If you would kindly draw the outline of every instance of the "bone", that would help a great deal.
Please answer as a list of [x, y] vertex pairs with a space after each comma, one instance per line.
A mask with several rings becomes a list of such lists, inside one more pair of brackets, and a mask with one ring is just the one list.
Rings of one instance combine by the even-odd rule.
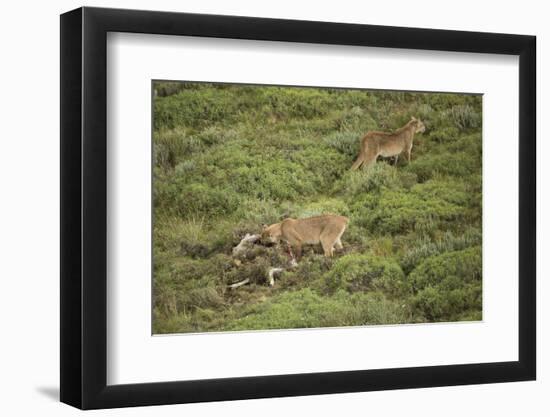
[[284, 268], [272, 268], [274, 267], [270, 268], [268, 273], [269, 283], [270, 286], [274, 286], [275, 282], [274, 278], [275, 274], [278, 274], [284, 271]]
[[[258, 243], [262, 236], [258, 234], [251, 234], [247, 233], [237, 246], [232, 249], [232, 254], [234, 258], [246, 258], [247, 253], [249, 252], [254, 244]], [[269, 285], [273, 287], [275, 284], [275, 277], [284, 271], [288, 268], [271, 267], [267, 272], [268, 280]], [[289, 268], [296, 267], [298, 264], [290, 246], [287, 244], [287, 249], [289, 257]], [[238, 288], [249, 283], [249, 278], [244, 280], [227, 286], [230, 288], [234, 289]], [[239, 259], [235, 259], [235, 265], [240, 266], [241, 262]]]
[[233, 256], [239, 256], [244, 253], [249, 249], [251, 245], [257, 242], [261, 237], [261, 235], [257, 234], [249, 234], [247, 233], [237, 246], [234, 247], [232, 251]]
[[247, 279], [241, 281], [227, 286], [231, 289], [235, 289], [247, 284], [248, 283], [250, 282], [250, 279], [247, 278]]

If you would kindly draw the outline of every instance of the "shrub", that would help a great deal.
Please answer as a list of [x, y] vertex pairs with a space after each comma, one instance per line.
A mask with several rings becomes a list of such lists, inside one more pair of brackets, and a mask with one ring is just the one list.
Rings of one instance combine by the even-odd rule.
[[349, 199], [354, 199], [358, 194], [365, 193], [372, 193], [379, 192], [384, 188], [395, 188], [401, 185], [401, 179], [396, 169], [388, 164], [382, 163], [378, 163], [367, 169], [362, 169], [354, 171], [348, 171], [343, 176], [334, 186], [335, 193], [343, 193]]
[[441, 144], [453, 142], [457, 140], [459, 136], [459, 132], [457, 128], [453, 126], [448, 127], [443, 127], [439, 129], [431, 131], [429, 135], [429, 139], [438, 143]]
[[460, 250], [430, 257], [419, 264], [410, 274], [408, 278], [416, 294], [413, 299], [414, 308], [422, 314], [430, 321], [455, 320], [467, 311], [481, 311], [481, 299], [482, 295], [481, 278], [482, 273], [481, 246]]
[[224, 283], [224, 276], [228, 274], [234, 265], [231, 259], [228, 255], [220, 254], [204, 259], [196, 259], [180, 256], [171, 258], [169, 262], [165, 262], [161, 267], [160, 273], [167, 272], [166, 279], [161, 281], [176, 285], [190, 285], [193, 287], [201, 287], [221, 284]]
[[482, 148], [482, 141], [481, 132], [477, 132], [475, 133], [461, 136], [455, 141], [447, 144], [446, 149], [450, 152], [464, 152], [468, 154], [473, 160], [479, 168], [481, 168]]
[[240, 230], [241, 238], [247, 233], [259, 233], [261, 230], [260, 226], [266, 224], [271, 224], [281, 220], [281, 216], [285, 214], [282, 209], [283, 203], [277, 204], [272, 200], [268, 199], [248, 198], [243, 198], [239, 206], [234, 215], [235, 219], [235, 230]]
[[280, 87], [268, 87], [262, 90], [264, 95], [262, 98], [269, 104], [274, 114], [281, 116], [303, 118], [311, 118], [323, 116], [329, 112], [331, 100], [326, 90], [320, 89], [296, 89]]
[[301, 218], [325, 214], [335, 214], [344, 216], [349, 215], [349, 210], [345, 202], [340, 199], [333, 198], [329, 198], [309, 203], [305, 203], [297, 212], [297, 216], [295, 217]]
[[[360, 138], [364, 136], [367, 131], [377, 129], [377, 123], [373, 118], [370, 111], [368, 111], [364, 108], [359, 106], [355, 106], [338, 113], [338, 117], [334, 120], [335, 128], [341, 133], [352, 133], [356, 134], [355, 141], [356, 148], [358, 146]], [[336, 139], [338, 136], [331, 135]]]
[[176, 94], [161, 98], [154, 101], [154, 108], [155, 116], [153, 121], [154, 129], [159, 130], [162, 128], [173, 129], [178, 127], [195, 128], [200, 128], [211, 124], [230, 120], [234, 121], [238, 114], [237, 110], [240, 104], [240, 100], [235, 100], [235, 96], [226, 90], [213, 88], [204, 88], [200, 89], [186, 89]]
[[166, 183], [162, 185], [158, 184], [154, 198], [155, 206], [161, 208], [166, 207], [166, 211], [174, 215], [181, 216], [185, 218], [203, 216], [214, 216], [227, 215], [232, 213], [238, 208], [240, 199], [239, 194], [231, 189], [216, 187], [211, 187], [206, 184], [195, 182], [190, 184], [186, 184], [176, 180], [174, 183]]
[[[211, 250], [210, 243], [210, 236], [208, 236], [207, 227], [203, 217], [197, 218], [190, 217], [187, 221], [176, 217], [160, 217], [154, 220], [153, 228], [154, 232], [153, 237], [158, 243], [156, 247], [164, 251], [169, 251], [173, 253], [182, 252], [183, 255], [197, 255], [202, 252], [209, 253]], [[187, 248], [197, 248], [193, 251], [188, 251]]]
[[223, 255], [218, 255], [208, 260], [194, 260], [183, 257], [165, 259], [159, 256], [155, 257], [155, 275], [153, 295], [154, 306], [158, 314], [170, 316], [181, 313], [187, 314], [199, 308], [219, 308], [224, 305], [223, 294], [223, 277], [232, 267], [230, 259]]
[[377, 324], [391, 324], [407, 322], [409, 312], [399, 304], [389, 300], [380, 294], [363, 294], [359, 293], [351, 295], [342, 291], [338, 292], [333, 296], [322, 296], [307, 288], [297, 291], [293, 291], [274, 297], [271, 301], [255, 306], [247, 311], [246, 315], [228, 324], [227, 330], [283, 329], [288, 328], [338, 327], [343, 326]]
[[325, 283], [329, 291], [335, 291], [339, 289], [343, 289], [349, 292], [365, 291], [370, 290], [378, 290], [383, 291], [389, 294], [395, 294], [404, 290], [404, 275], [401, 269], [397, 263], [391, 259], [368, 255], [350, 254], [339, 259], [332, 268], [325, 276]]
[[442, 281], [448, 277], [457, 277], [466, 282], [481, 281], [481, 247], [477, 246], [472, 248], [435, 255], [429, 258], [420, 263], [409, 275], [409, 279], [415, 290], [420, 290], [428, 286], [434, 286], [439, 285]]
[[[456, 321], [460, 320], [464, 313], [471, 313], [474, 311], [481, 311], [481, 285], [476, 285], [472, 284], [462, 285], [459, 289], [457, 284], [457, 288], [443, 290], [432, 287], [428, 287], [418, 293], [413, 300], [414, 309], [425, 316], [427, 320], [431, 322], [452, 321]], [[480, 318], [471, 318], [474, 320], [480, 320]]]
[[325, 273], [331, 269], [333, 263], [333, 259], [327, 258], [319, 253], [310, 254], [304, 255], [296, 267], [286, 270], [279, 279], [279, 282], [282, 286], [296, 288], [308, 288], [323, 291], [325, 288], [323, 277]]
[[411, 188], [411, 192], [420, 198], [427, 201], [440, 199], [452, 204], [461, 205], [466, 205], [469, 201], [468, 186], [460, 180], [452, 178], [440, 178], [436, 180], [431, 180], [424, 183], [415, 185]]
[[196, 152], [202, 151], [203, 147], [201, 141], [194, 137], [190, 136], [182, 129], [168, 130], [154, 133], [154, 142], [153, 155], [155, 165], [166, 169], [173, 168], [185, 158]]
[[189, 308], [219, 308], [224, 304], [224, 300], [222, 295], [220, 295], [220, 290], [213, 287], [207, 287], [203, 288], [195, 288], [185, 292], [185, 294], [181, 296], [180, 303], [182, 306], [184, 305]]
[[192, 89], [202, 89], [207, 88], [210, 84], [189, 83], [175, 82], [170, 82], [156, 81], [153, 85], [154, 90], [157, 97], [164, 97], [176, 94], [182, 91]]
[[196, 134], [196, 138], [202, 144], [206, 146], [210, 146], [218, 144], [232, 140], [237, 138], [237, 133], [233, 130], [218, 126], [208, 126], [203, 130]]
[[421, 262], [429, 257], [443, 253], [465, 249], [469, 247], [481, 244], [481, 231], [476, 228], [470, 228], [462, 235], [456, 235], [448, 231], [439, 239], [433, 240], [427, 236], [423, 236], [412, 244], [408, 250], [404, 254], [400, 262], [404, 272], [408, 273]]
[[409, 189], [418, 183], [418, 178], [416, 174], [415, 173], [401, 170], [399, 171], [398, 172], [398, 179], [401, 186], [402, 187], [406, 189]]
[[355, 213], [355, 218], [359, 224], [366, 226], [369, 230], [383, 235], [388, 234], [401, 234], [416, 230], [426, 233], [432, 232], [446, 223], [454, 221], [464, 216], [464, 209], [460, 206], [441, 197], [434, 195], [428, 200], [422, 189], [413, 187], [410, 192], [402, 190], [384, 190], [377, 199], [370, 196], [359, 199], [350, 209]]
[[236, 168], [233, 172], [227, 179], [227, 186], [232, 188], [238, 193], [259, 199], [272, 199], [279, 200], [292, 199], [304, 194], [313, 194], [315, 189], [314, 184], [316, 179], [312, 173], [308, 173], [303, 166], [297, 163], [286, 160], [287, 161], [266, 161], [250, 166], [243, 166]]
[[[318, 143], [312, 143], [306, 145], [303, 149], [293, 152], [288, 157], [289, 161], [301, 168], [295, 171], [294, 175], [298, 180], [303, 179], [312, 185], [313, 191], [326, 189], [332, 186], [337, 178], [338, 180], [347, 167], [347, 159], [339, 153], [332, 149], [322, 146]], [[268, 164], [271, 169], [275, 169], [274, 165]], [[274, 172], [279, 173], [279, 168]], [[285, 175], [282, 171], [279, 175]]]
[[480, 162], [470, 154], [463, 152], [455, 152], [457, 153], [426, 154], [416, 159], [410, 164], [405, 167], [406, 170], [413, 173], [417, 176], [419, 182], [424, 182], [430, 179], [443, 175], [460, 177], [464, 177], [480, 171]]
[[452, 107], [447, 113], [448, 117], [450, 117], [454, 123], [456, 127], [460, 130], [465, 130], [473, 128], [477, 128], [481, 126], [481, 116], [479, 112], [475, 111], [473, 107], [469, 105], [458, 105]]
[[433, 117], [435, 112], [433, 108], [430, 104], [429, 104], [424, 103], [420, 104], [410, 112], [416, 117], [421, 119], [428, 129], [429, 129], [431, 124], [431, 120]]
[[391, 237], [385, 236], [387, 237], [381, 237], [370, 240], [368, 244], [369, 248], [369, 251], [373, 254], [378, 257], [389, 257], [393, 256], [394, 249], [393, 246], [394, 241]]

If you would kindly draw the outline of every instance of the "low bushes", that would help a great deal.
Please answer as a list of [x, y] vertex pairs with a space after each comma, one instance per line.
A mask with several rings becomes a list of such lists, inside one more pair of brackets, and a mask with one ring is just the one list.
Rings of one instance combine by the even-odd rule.
[[371, 290], [380, 291], [393, 295], [403, 292], [405, 288], [404, 275], [399, 265], [391, 259], [369, 255], [349, 254], [339, 259], [324, 277], [326, 286], [329, 291], [334, 291], [342, 289], [352, 293], [360, 291], [367, 291]]
[[400, 175], [395, 168], [385, 163], [381, 162], [376, 164], [370, 168], [346, 172], [338, 182], [333, 186], [335, 193], [342, 194], [351, 201], [359, 194], [364, 193], [377, 193], [386, 188], [395, 188], [402, 185]]
[[378, 198], [364, 197], [352, 206], [352, 210], [357, 210], [360, 222], [372, 232], [380, 234], [403, 234], [413, 231], [417, 231], [421, 233], [432, 233], [437, 229], [462, 218], [465, 210], [459, 205], [453, 203], [444, 198], [434, 196], [427, 200], [419, 188], [408, 193], [397, 190], [384, 190]]
[[429, 320], [455, 320], [467, 311], [481, 311], [482, 291], [481, 278], [482, 274], [481, 247], [477, 246], [459, 251], [445, 253], [427, 258], [416, 267], [410, 274], [408, 278], [416, 294], [413, 301], [414, 308], [420, 312]]
[[196, 182], [196, 183], [187, 184], [174, 190], [172, 195], [173, 201], [171, 205], [177, 214], [187, 216], [191, 215], [198, 216], [218, 216], [229, 215], [238, 208], [240, 201], [240, 196], [237, 191], [230, 190], [219, 187], [210, 187], [205, 184]]
[[468, 105], [456, 105], [447, 111], [448, 116], [452, 119], [454, 123], [457, 128], [463, 131], [468, 129], [477, 128], [481, 126], [481, 116], [480, 112], [476, 111], [472, 106]]
[[302, 204], [304, 205], [294, 213], [294, 216], [298, 218], [310, 217], [313, 216], [327, 214], [336, 214], [345, 216], [349, 215], [349, 209], [344, 201], [340, 199], [332, 198], [328, 198], [317, 201]]
[[407, 273], [411, 272], [420, 262], [432, 256], [447, 252], [461, 250], [481, 244], [481, 232], [480, 228], [470, 228], [462, 235], [457, 235], [452, 232], [448, 231], [439, 238], [433, 239], [425, 235], [411, 243], [409, 247], [405, 252], [401, 259], [400, 263], [404, 271]]
[[414, 173], [417, 177], [419, 182], [424, 182], [430, 179], [436, 178], [438, 176], [452, 176], [462, 178], [471, 175], [480, 170], [481, 160], [475, 155], [463, 152], [450, 153], [437, 154], [435, 153], [422, 155], [422, 157], [415, 158], [413, 163], [406, 166], [405, 170]]
[[389, 300], [380, 293], [374, 293], [368, 294], [358, 293], [350, 295], [346, 292], [338, 292], [332, 297], [322, 296], [306, 288], [301, 290], [286, 293], [275, 297], [270, 301], [249, 310], [244, 318], [236, 319], [229, 323], [225, 329], [230, 330], [246, 330], [333, 327], [365, 325], [392, 323], [404, 323], [408, 321], [409, 317], [408, 311], [397, 303]]
[[291, 199], [295, 199], [304, 194], [310, 194], [314, 192], [316, 179], [313, 175], [304, 168], [301, 164], [287, 160], [274, 162], [269, 160], [249, 166], [242, 166], [235, 169], [233, 173], [229, 176], [227, 186], [234, 189], [237, 193], [242, 194], [260, 199], [276, 199], [280, 200]]

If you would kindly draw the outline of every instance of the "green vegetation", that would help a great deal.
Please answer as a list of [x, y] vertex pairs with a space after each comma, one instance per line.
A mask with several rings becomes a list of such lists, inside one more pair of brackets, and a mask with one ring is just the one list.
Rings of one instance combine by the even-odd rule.
[[[155, 83], [153, 144], [154, 148], [154, 254], [153, 333], [169, 333], [480, 320], [482, 316], [481, 191], [481, 96], [466, 95], [247, 86], [190, 83]], [[344, 249], [328, 260], [319, 247], [306, 247], [300, 264], [288, 269], [289, 258], [283, 247], [256, 245], [237, 261], [231, 253], [246, 233], [260, 233], [262, 226], [290, 217], [305, 217], [326, 213], [348, 215], [351, 223], [342, 238]], [[382, 158], [368, 170], [350, 171], [362, 136], [369, 130], [392, 130], [402, 126], [413, 116], [423, 119], [427, 131], [415, 137], [411, 164], [400, 158], [396, 167], [391, 158]], [[276, 278], [274, 287], [268, 286], [267, 271], [272, 267], [288, 268]], [[247, 279], [249, 283], [233, 290], [227, 286]]]

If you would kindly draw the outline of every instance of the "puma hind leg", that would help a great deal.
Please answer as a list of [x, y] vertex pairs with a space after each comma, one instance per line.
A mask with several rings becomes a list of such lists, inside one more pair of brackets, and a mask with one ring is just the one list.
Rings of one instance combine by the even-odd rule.
[[334, 244], [335, 248], [339, 251], [342, 251], [343, 249], [343, 245], [341, 241], [341, 237], [345, 231], [346, 230], [346, 226], [344, 226], [337, 236], [337, 238]]
[[333, 249], [333, 245], [328, 239], [324, 239], [320, 241], [324, 252], [324, 256], [327, 257], [332, 257], [333, 255], [334, 247]]
[[378, 155], [377, 151], [372, 150], [374, 151], [367, 151], [366, 156], [365, 154], [364, 162], [362, 166], [363, 169], [368, 168], [374, 165], [376, 162]]
[[376, 163], [377, 158], [379, 155], [380, 151], [377, 145], [372, 143], [370, 145], [368, 144], [364, 147], [363, 152], [363, 163], [362, 168], [364, 169], [370, 167]]
[[326, 257], [332, 257], [334, 253], [335, 246], [340, 251], [343, 247], [340, 239], [345, 230], [345, 227], [342, 228], [338, 226], [334, 225], [335, 226], [329, 226], [321, 233], [320, 238], [321, 243]]
[[361, 152], [354, 163], [353, 164], [351, 168], [351, 170], [357, 170], [363, 164], [364, 160], [364, 156], [362, 152]]

